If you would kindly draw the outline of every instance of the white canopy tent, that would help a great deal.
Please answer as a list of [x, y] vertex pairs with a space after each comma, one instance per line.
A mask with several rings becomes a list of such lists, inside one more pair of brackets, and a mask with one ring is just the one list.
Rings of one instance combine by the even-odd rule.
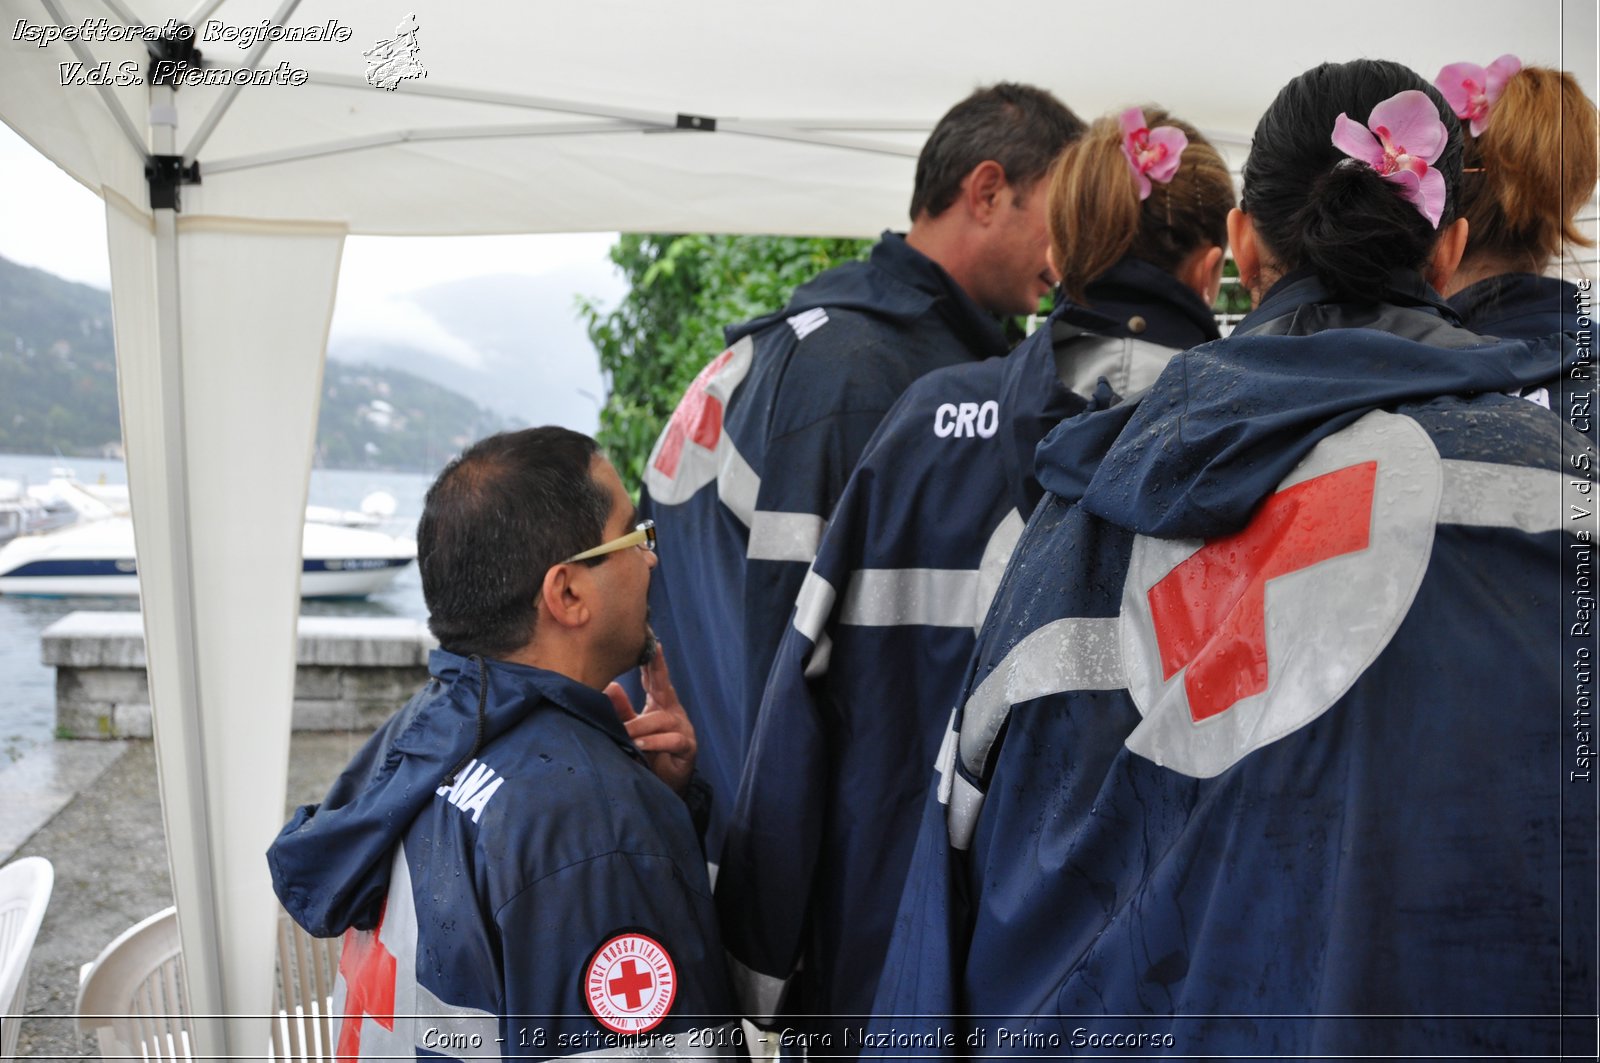
[[[292, 695], [300, 516], [307, 490], [326, 336], [345, 234], [432, 235], [608, 230], [868, 234], [903, 225], [917, 149], [939, 114], [977, 85], [1007, 78], [1047, 86], [1086, 118], [1139, 101], [1158, 101], [1209, 133], [1238, 168], [1257, 117], [1284, 81], [1318, 62], [1366, 56], [1402, 59], [1429, 77], [1449, 61], [1488, 62], [1504, 52], [1573, 71], [1595, 96], [1596, 12], [1591, 0], [1538, 0], [1515, 8], [1501, 0], [1349, 0], [1337, 6], [1242, 0], [1223, 5], [1022, 0], [990, 9], [917, 0], [813, 0], [810, 4], [487, 1], [464, 7], [437, 0], [188, 0], [7, 0], [0, 52], [0, 119], [106, 201], [122, 413], [141, 572], [163, 808], [194, 1009], [199, 1016], [263, 1015], [270, 1001], [273, 901], [262, 853], [281, 822]], [[208, 68], [270, 71], [280, 84], [151, 88], [144, 42], [106, 39], [127, 26], [161, 26], [171, 18], [191, 27]], [[387, 91], [368, 85], [365, 56], [414, 12], [421, 77]], [[266, 1020], [205, 1020], [199, 1030], [201, 1053], [255, 1054]], [[145, 164], [154, 156], [179, 156], [200, 178], [175, 187], [179, 209], [153, 208]], [[238, 33], [268, 26], [333, 28], [339, 40], [277, 40], [240, 48]], [[95, 86], [96, 70], [131, 76], [127, 85]], [[46, 39], [64, 27], [95, 39]]]

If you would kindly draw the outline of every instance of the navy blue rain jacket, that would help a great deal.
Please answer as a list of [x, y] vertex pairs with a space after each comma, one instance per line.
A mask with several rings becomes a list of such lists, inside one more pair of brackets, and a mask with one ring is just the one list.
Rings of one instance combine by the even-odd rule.
[[[651, 621], [662, 639], [678, 693], [693, 719], [699, 743], [698, 767], [719, 796], [736, 793], [767, 673], [822, 531], [862, 450], [886, 412], [913, 381], [930, 370], [1005, 353], [1006, 346], [996, 320], [978, 308], [942, 268], [888, 232], [865, 261], [842, 265], [801, 286], [783, 312], [727, 330], [729, 349], [708, 364], [684, 396], [650, 456], [641, 497], [641, 515], [654, 519], [661, 536], [660, 560], [650, 585]], [[709, 859], [718, 861], [730, 800], [715, 804], [706, 843]]]
[[[1285, 279], [1233, 337], [1178, 355], [1139, 404], [1065, 421], [1038, 450], [1045, 496], [1021, 538], [981, 634], [935, 794], [929, 796], [867, 1036], [869, 1054], [941, 1056], [1091, 1053], [1259, 1058], [1592, 1052], [1593, 1023], [1558, 1018], [1595, 1011], [1595, 796], [1592, 760], [1594, 480], [1587, 441], [1516, 392], [1577, 359], [1571, 340], [1489, 342], [1460, 328], [1417, 279], [1394, 278], [1385, 306], [1336, 305], [1313, 277]], [[1121, 434], [1097, 468], [1078, 467], [1110, 419]]]
[[775, 659], [725, 846], [716, 891], [737, 991], [748, 1015], [768, 1023], [780, 1016], [832, 1055], [848, 1055], [843, 1031], [869, 1011], [930, 775], [981, 622], [1022, 526], [1043, 493], [1032, 472], [1036, 445], [1061, 419], [1085, 409], [1098, 386], [1125, 395], [1148, 387], [1175, 350], [1217, 337], [1215, 322], [1202, 300], [1162, 270], [1128, 258], [1088, 290], [1094, 310], [1064, 302], [1041, 328], [1006, 358], [936, 370], [911, 385], [874, 435], [834, 512]]
[[704, 861], [686, 805], [647, 768], [604, 694], [555, 673], [500, 661], [485, 661], [484, 741], [478, 743], [479, 662], [436, 649], [429, 657], [433, 680], [366, 743], [320, 804], [299, 808], [267, 853], [275, 890], [292, 917], [314, 935], [346, 934], [334, 1004], [339, 1055], [365, 1059], [436, 1056], [551, 1058], [608, 1048], [724, 1054], [739, 1040]]
[[1596, 438], [1595, 413], [1594, 292], [1592, 283], [1586, 279], [1579, 285], [1556, 278], [1520, 273], [1489, 277], [1458, 292], [1448, 302], [1460, 316], [1463, 326], [1483, 335], [1517, 339], [1535, 339], [1559, 332], [1573, 333], [1586, 355], [1559, 375], [1528, 390], [1527, 397], [1547, 405], [1593, 442]]

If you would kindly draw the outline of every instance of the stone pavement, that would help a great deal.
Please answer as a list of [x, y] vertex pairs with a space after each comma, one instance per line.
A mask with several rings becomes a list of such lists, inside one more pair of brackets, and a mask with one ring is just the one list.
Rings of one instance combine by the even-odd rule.
[[[161, 818], [155, 761], [150, 741], [120, 742], [59, 742], [0, 772], [0, 860], [33, 855], [49, 858], [55, 867], [55, 889], [33, 952], [27, 1008], [19, 1036], [18, 1056], [37, 1059], [76, 1059], [99, 1056], [93, 1036], [79, 1037], [73, 1019], [79, 966], [93, 959], [115, 936], [145, 917], [173, 903]], [[286, 812], [298, 804], [317, 800], [367, 736], [367, 732], [305, 733], [292, 735]]]

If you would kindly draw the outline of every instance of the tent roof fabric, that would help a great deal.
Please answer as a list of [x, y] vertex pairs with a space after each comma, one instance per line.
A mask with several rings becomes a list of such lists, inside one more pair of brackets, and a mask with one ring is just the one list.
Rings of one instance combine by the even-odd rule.
[[[0, 117], [87, 186], [145, 205], [142, 164], [129, 139], [148, 128], [148, 91], [142, 86], [62, 85], [62, 63], [110, 63], [111, 72], [143, 71], [149, 61], [142, 41], [18, 41], [17, 26], [76, 27], [199, 18], [198, 45], [208, 66], [305, 73], [304, 85], [185, 86], [177, 92], [177, 145], [201, 162], [202, 184], [184, 189], [184, 213], [250, 218], [336, 221], [361, 234], [467, 234], [563, 231], [755, 231], [855, 235], [904, 226], [916, 151], [944, 109], [979, 85], [1007, 78], [1047, 86], [1086, 118], [1139, 102], [1157, 101], [1211, 134], [1238, 167], [1256, 119], [1285, 80], [1321, 61], [1380, 55], [1406, 61], [1427, 77], [1454, 60], [1487, 63], [1501, 53], [1573, 70], [1594, 95], [1594, 5], [1556, 0], [1514, 10], [1501, 0], [1406, 3], [1364, 0], [1301, 9], [1263, 0], [1207, 5], [1181, 0], [1147, 0], [1140, 4], [1026, 0], [988, 9], [905, 0], [816, 0], [801, 6], [703, 0], [689, 7], [629, 0], [594, 0], [588, 4], [483, 3], [467, 9], [438, 0], [357, 5], [271, 0], [18, 0], [0, 46]], [[365, 55], [414, 11], [424, 77], [385, 91], [367, 84]], [[243, 49], [263, 22], [302, 29], [331, 26], [343, 40], [282, 40]], [[680, 114], [712, 118], [715, 132], [678, 128]]]

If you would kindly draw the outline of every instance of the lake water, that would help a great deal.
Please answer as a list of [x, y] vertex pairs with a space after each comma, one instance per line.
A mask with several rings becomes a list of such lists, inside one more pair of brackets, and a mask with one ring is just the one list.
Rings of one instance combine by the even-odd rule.
[[[0, 693], [0, 768], [54, 737], [54, 669], [40, 664], [42, 631], [54, 621], [75, 610], [138, 611], [137, 599], [101, 598], [50, 599], [0, 596], [0, 675], [7, 677], [6, 689]], [[380, 527], [391, 534], [413, 536], [431, 475], [340, 470], [312, 470], [308, 503], [356, 511], [365, 495], [380, 488], [395, 496], [396, 515]], [[398, 617], [427, 619], [417, 567], [412, 564], [381, 594], [360, 601], [302, 601], [301, 615]], [[126, 484], [126, 467], [119, 461], [0, 454], [0, 478], [21, 479], [35, 485], [47, 482], [53, 467], [68, 466], [82, 483]]]

